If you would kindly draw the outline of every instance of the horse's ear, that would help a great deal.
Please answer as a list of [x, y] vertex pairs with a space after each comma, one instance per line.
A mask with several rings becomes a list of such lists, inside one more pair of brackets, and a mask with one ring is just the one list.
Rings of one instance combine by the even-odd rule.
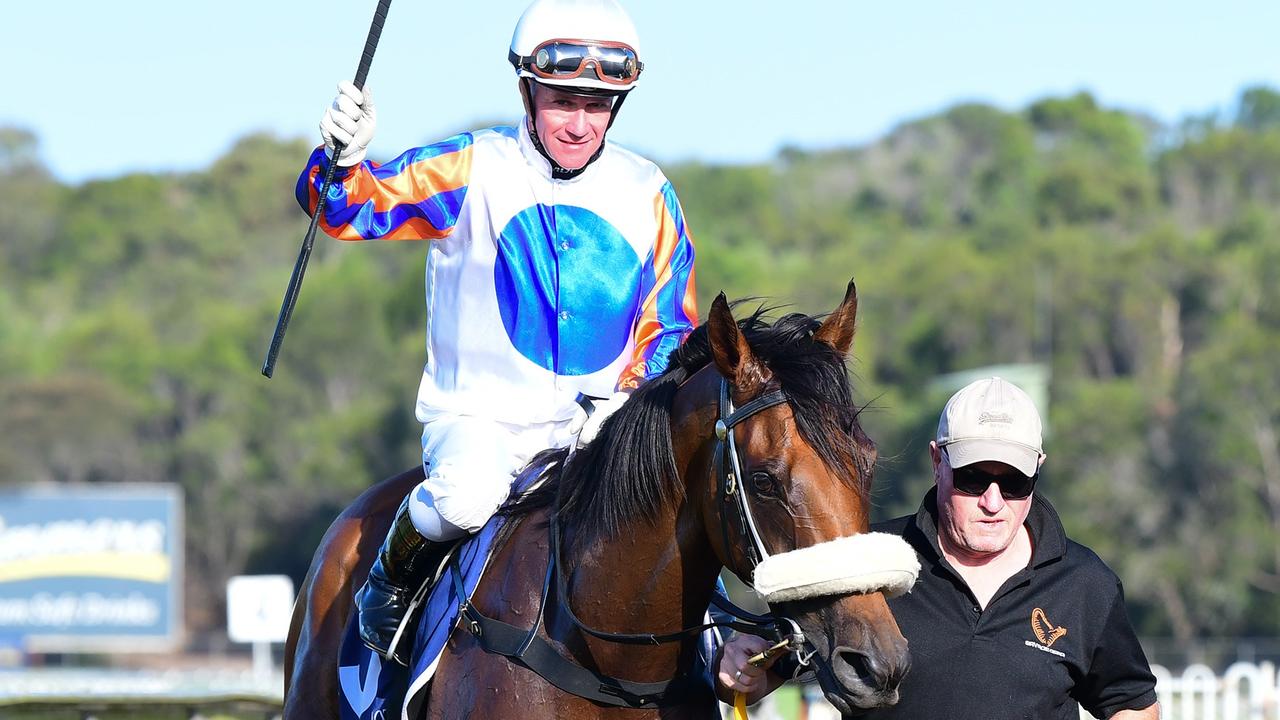
[[754, 355], [731, 312], [725, 296], [722, 291], [713, 301], [708, 317], [708, 337], [713, 358], [719, 372], [739, 390], [748, 393], [753, 391], [769, 377], [767, 371]]
[[855, 282], [851, 279], [842, 302], [825, 320], [815, 334], [816, 339], [829, 345], [839, 352], [842, 356], [847, 356], [854, 340], [858, 301]]

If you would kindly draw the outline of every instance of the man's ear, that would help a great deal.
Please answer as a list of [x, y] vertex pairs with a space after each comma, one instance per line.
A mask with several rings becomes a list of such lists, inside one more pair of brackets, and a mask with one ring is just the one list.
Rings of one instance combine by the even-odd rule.
[[937, 444], [936, 440], [930, 440], [929, 445], [931, 460], [931, 465], [935, 483], [940, 479], [941, 465], [944, 461], [941, 448]]

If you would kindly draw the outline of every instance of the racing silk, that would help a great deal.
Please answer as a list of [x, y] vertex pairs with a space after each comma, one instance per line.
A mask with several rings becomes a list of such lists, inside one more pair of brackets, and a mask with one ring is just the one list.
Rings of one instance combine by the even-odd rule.
[[[675, 191], [656, 165], [610, 142], [584, 173], [570, 180], [552, 180], [549, 162], [536, 151], [523, 121], [519, 128], [501, 127], [461, 134], [434, 145], [413, 149], [382, 166], [367, 160], [353, 168], [339, 168], [318, 225], [328, 234], [341, 240], [432, 239], [426, 266], [427, 358], [417, 398], [417, 417], [424, 422], [443, 413], [460, 413], [520, 424], [572, 418], [578, 393], [600, 397], [631, 388], [665, 369], [668, 356], [696, 323], [693, 247]], [[311, 214], [329, 161], [322, 146], [314, 151], [297, 185], [297, 201]]]

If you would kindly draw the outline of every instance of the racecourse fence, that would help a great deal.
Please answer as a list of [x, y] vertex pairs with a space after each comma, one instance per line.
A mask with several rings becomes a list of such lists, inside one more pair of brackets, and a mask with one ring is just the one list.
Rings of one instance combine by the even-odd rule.
[[63, 719], [90, 720], [166, 720], [206, 718], [231, 718], [235, 720], [274, 720], [280, 716], [283, 677], [277, 671], [269, 674], [220, 670], [124, 671], [104, 669], [20, 669], [0, 671], [0, 718], [23, 720]]
[[[1192, 664], [1176, 674], [1159, 665], [1152, 665], [1157, 679], [1157, 692], [1162, 710], [1162, 720], [1280, 720], [1280, 693], [1276, 665], [1269, 661], [1255, 662], [1235, 662], [1218, 675], [1208, 665]], [[820, 697], [820, 693], [807, 689], [800, 692], [799, 699], [776, 693], [750, 709], [750, 716], [757, 720], [839, 720], [838, 712]], [[1084, 720], [1093, 717], [1082, 709], [1080, 717]], [[731, 718], [731, 709], [725, 709], [724, 718]]]
[[1157, 689], [1165, 720], [1280, 720], [1280, 687], [1277, 683], [1276, 665], [1269, 661], [1257, 662], [1235, 662], [1220, 675], [1204, 664], [1191, 664], [1176, 676], [1160, 665], [1152, 666], [1157, 678]]
[[[129, 673], [82, 670], [23, 670], [0, 672], [0, 718], [68, 717], [68, 710], [79, 718], [152, 717], [201, 717], [220, 716], [261, 720], [278, 718], [283, 678], [277, 674], [210, 672]], [[1219, 673], [1204, 664], [1192, 664], [1175, 673], [1160, 665], [1153, 665], [1164, 720], [1280, 720], [1280, 676], [1273, 661], [1242, 662], [1238, 660]], [[839, 720], [838, 714], [814, 689], [788, 687], [751, 709], [750, 716], [759, 720]], [[1081, 719], [1092, 717], [1082, 711]]]

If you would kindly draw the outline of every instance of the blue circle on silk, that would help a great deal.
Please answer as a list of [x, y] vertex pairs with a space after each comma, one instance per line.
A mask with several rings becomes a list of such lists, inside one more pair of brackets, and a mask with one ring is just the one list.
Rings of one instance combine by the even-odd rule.
[[494, 275], [499, 310], [507, 334], [515, 348], [530, 361], [560, 375], [586, 375], [608, 367], [626, 347], [638, 306], [640, 258], [618, 229], [591, 210], [575, 206], [536, 204], [516, 214], [498, 236]]

